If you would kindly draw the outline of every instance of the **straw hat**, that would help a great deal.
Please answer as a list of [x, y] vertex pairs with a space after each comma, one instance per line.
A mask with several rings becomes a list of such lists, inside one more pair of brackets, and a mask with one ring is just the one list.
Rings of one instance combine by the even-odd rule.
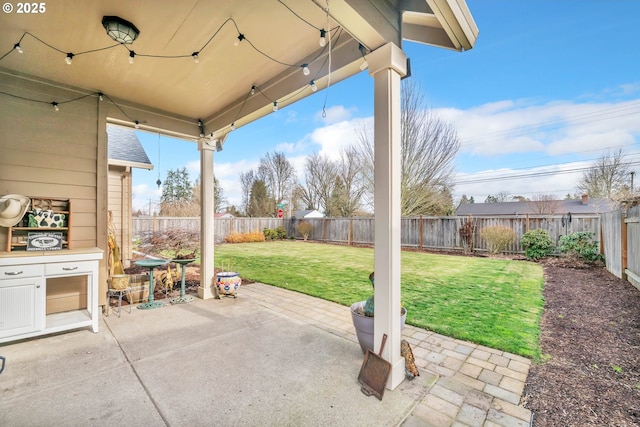
[[0, 226], [5, 227], [12, 227], [19, 223], [29, 207], [30, 203], [30, 199], [25, 196], [14, 194], [10, 194], [0, 198]]

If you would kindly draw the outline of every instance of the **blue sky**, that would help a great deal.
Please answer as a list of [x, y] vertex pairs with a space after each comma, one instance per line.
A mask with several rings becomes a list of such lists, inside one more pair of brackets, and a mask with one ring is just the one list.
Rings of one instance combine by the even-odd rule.
[[[429, 107], [456, 127], [462, 145], [455, 162], [457, 174], [456, 199], [465, 194], [480, 203], [490, 194], [501, 192], [532, 197], [542, 194], [553, 194], [560, 198], [573, 192], [582, 173], [570, 171], [586, 167], [609, 150], [623, 149], [634, 170], [640, 172], [640, 50], [636, 43], [640, 2], [633, 0], [517, 0], [466, 0], [481, 33], [474, 48], [462, 53], [406, 42], [403, 48], [411, 59], [413, 79], [419, 83]], [[265, 153], [276, 151], [284, 152], [302, 177], [304, 158], [317, 151], [334, 157], [340, 148], [356, 141], [355, 130], [363, 121], [371, 120], [373, 109], [373, 79], [365, 72], [232, 132], [227, 139], [223, 151], [215, 154], [215, 173], [230, 204], [241, 204], [239, 173], [256, 168]], [[138, 132], [139, 137], [150, 159], [159, 170], [134, 170], [134, 208], [148, 210], [149, 201], [158, 201], [160, 192], [155, 183], [159, 176], [163, 181], [168, 169], [187, 167], [193, 180], [199, 175], [199, 155], [195, 143], [178, 141], [162, 136]], [[527, 173], [539, 173], [534, 179], [516, 177]], [[640, 174], [636, 174], [636, 188], [640, 187]], [[321, 117], [325, 100], [327, 115]]]

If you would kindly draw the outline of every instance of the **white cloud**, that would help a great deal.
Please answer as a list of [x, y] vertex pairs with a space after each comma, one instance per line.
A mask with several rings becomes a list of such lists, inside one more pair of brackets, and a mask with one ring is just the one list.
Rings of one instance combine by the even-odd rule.
[[640, 133], [640, 122], [636, 119], [640, 111], [640, 100], [613, 103], [577, 103], [565, 101], [554, 102], [541, 105], [532, 105], [530, 101], [513, 102], [509, 101], [494, 102], [465, 110], [448, 108], [435, 110], [437, 114], [444, 119], [453, 123], [457, 130], [461, 141], [461, 152], [487, 156], [505, 155], [511, 153], [529, 153], [534, 152], [554, 155], [570, 153], [577, 154], [594, 150], [631, 144], [635, 141], [635, 136]]
[[352, 117], [352, 113], [356, 110], [354, 108], [348, 109], [341, 105], [337, 106], [333, 106], [326, 109], [323, 116], [323, 112], [319, 111], [314, 118], [317, 121], [321, 121], [327, 124], [331, 124], [348, 120]]
[[315, 129], [311, 134], [311, 141], [320, 146], [319, 154], [327, 156], [332, 159], [337, 159], [341, 150], [346, 147], [358, 142], [358, 133], [357, 129], [361, 126], [361, 119], [356, 120], [344, 121]]
[[160, 197], [162, 193], [161, 188], [151, 187], [146, 184], [140, 184], [132, 186], [132, 209], [135, 213], [138, 209], [148, 213], [150, 201], [157, 201]]

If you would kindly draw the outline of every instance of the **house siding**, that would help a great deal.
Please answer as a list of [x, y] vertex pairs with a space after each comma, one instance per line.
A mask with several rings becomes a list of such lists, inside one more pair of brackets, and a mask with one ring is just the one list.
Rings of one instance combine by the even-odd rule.
[[[96, 247], [105, 248], [107, 243], [98, 240], [97, 207], [101, 205], [97, 195], [100, 181], [98, 164], [101, 158], [98, 141], [98, 114], [97, 99], [92, 97], [67, 103], [63, 101], [80, 97], [78, 92], [16, 76], [4, 74], [0, 80], [0, 90], [29, 99], [42, 100], [42, 103], [20, 99], [3, 95], [0, 109], [0, 195], [15, 193], [35, 197], [69, 198], [72, 202], [72, 224], [71, 243], [74, 248]], [[64, 286], [47, 282], [48, 311], [53, 312], [81, 308], [85, 297], [82, 283], [70, 279]], [[106, 299], [106, 271], [103, 260], [101, 264], [99, 304], [104, 304]], [[0, 227], [0, 247], [6, 247], [7, 229]], [[49, 103], [53, 101], [60, 102], [60, 111], [55, 111]]]

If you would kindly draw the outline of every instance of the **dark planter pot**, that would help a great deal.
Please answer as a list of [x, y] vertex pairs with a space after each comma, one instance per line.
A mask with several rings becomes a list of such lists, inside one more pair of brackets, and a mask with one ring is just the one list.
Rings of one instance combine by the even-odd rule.
[[[351, 305], [350, 308], [352, 319], [356, 331], [357, 339], [364, 354], [368, 348], [373, 351], [374, 339], [374, 317], [369, 317], [355, 312], [358, 310], [363, 310], [364, 308], [365, 301], [360, 301]], [[401, 329], [404, 328], [407, 310], [403, 307], [401, 313]]]

